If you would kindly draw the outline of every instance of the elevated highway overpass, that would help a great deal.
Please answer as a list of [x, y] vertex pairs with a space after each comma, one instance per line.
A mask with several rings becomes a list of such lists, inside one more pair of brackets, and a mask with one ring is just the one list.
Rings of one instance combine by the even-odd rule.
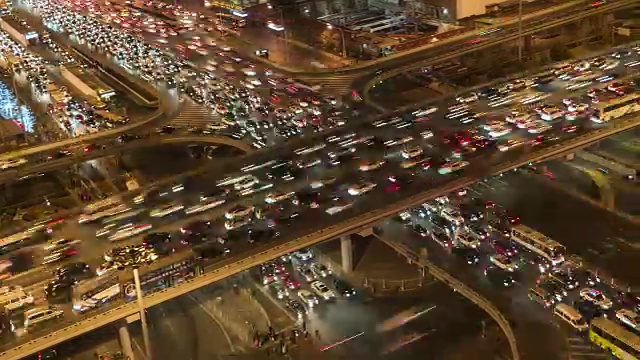
[[[277, 241], [256, 246], [230, 257], [207, 266], [203, 274], [179, 285], [145, 296], [145, 306], [152, 306], [189, 292], [293, 251], [325, 241], [339, 238], [348, 239], [348, 235], [365, 231], [379, 221], [392, 216], [407, 208], [424, 202], [462, 187], [469, 186], [480, 178], [513, 170], [529, 163], [541, 161], [571, 153], [607, 136], [633, 128], [640, 123], [640, 117], [634, 117], [619, 120], [610, 127], [596, 130], [535, 151], [524, 151], [493, 159], [482, 159], [472, 163], [462, 174], [443, 177], [426, 185], [419, 181], [409, 184], [400, 191], [373, 195], [347, 211], [332, 215], [315, 216], [305, 221], [291, 224], [288, 228], [281, 229], [282, 235]], [[18, 338], [13, 342], [0, 345], [3, 351], [0, 355], [1, 359], [18, 360], [25, 356], [135, 314], [138, 310], [137, 305], [117, 302], [84, 315], [75, 315], [40, 331], [36, 330]], [[272, 159], [273, 154], [248, 155], [243, 161], [236, 161], [235, 169], [267, 159]], [[178, 228], [194, 218], [188, 218], [172, 225]], [[235, 202], [225, 204], [226, 208], [239, 204]], [[202, 215], [210, 218], [211, 214]]]
[[14, 182], [27, 176], [42, 173], [69, 168], [71, 165], [103, 157], [115, 155], [120, 155], [137, 149], [164, 144], [175, 144], [179, 143], [188, 144], [200, 144], [223, 145], [235, 148], [246, 154], [254, 150], [248, 143], [225, 136], [220, 136], [212, 135], [208, 136], [184, 135], [160, 135], [154, 134], [154, 136], [145, 137], [141, 139], [122, 144], [110, 144], [99, 149], [83, 152], [78, 152], [71, 156], [39, 163], [29, 164], [20, 167], [0, 172], [0, 184]]

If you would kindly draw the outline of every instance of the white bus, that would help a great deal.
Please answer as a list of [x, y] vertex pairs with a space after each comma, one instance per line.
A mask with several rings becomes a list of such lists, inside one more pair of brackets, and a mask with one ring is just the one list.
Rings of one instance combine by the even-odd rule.
[[566, 250], [563, 245], [544, 235], [524, 225], [523, 224], [512, 226], [511, 239], [527, 249], [537, 254], [555, 265], [560, 264], [565, 261], [564, 256]]
[[610, 121], [626, 115], [634, 113], [640, 110], [640, 94], [635, 93], [624, 96], [620, 98], [616, 98], [593, 105], [594, 112], [591, 117], [591, 120], [597, 123], [602, 123]]

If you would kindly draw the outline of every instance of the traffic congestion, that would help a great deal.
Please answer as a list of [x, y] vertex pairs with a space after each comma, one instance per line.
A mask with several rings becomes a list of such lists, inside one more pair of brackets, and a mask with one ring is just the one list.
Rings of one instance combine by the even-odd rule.
[[576, 257], [568, 253], [563, 245], [543, 234], [521, 223], [517, 214], [512, 214], [489, 198], [479, 197], [474, 193], [463, 188], [452, 194], [445, 195], [399, 214], [381, 227], [380, 236], [398, 239], [407, 239], [412, 247], [427, 247], [431, 258], [442, 258], [442, 263], [451, 262], [465, 268], [481, 283], [507, 294], [510, 299], [528, 299], [534, 312], [541, 312], [546, 320], [551, 318], [570, 333], [585, 337], [597, 346], [619, 358], [632, 358], [638, 356], [638, 326], [640, 306], [640, 296], [626, 288], [616, 287], [596, 270], [587, 267]]

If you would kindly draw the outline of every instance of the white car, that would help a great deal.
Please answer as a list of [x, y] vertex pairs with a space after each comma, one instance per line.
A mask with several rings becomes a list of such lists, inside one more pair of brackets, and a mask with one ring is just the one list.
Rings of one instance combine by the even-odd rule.
[[234, 184], [234, 189], [237, 190], [242, 190], [250, 188], [257, 184], [258, 184], [258, 180], [256, 177], [252, 176], [248, 176], [248, 177], [242, 179]]
[[319, 303], [319, 301], [318, 297], [314, 294], [307, 290], [300, 290], [297, 294], [301, 301], [309, 307], [313, 307]]
[[527, 131], [532, 134], [538, 134], [543, 133], [552, 129], [552, 126], [543, 121], [538, 121], [528, 127]]
[[479, 98], [478, 94], [474, 92], [470, 92], [472, 93], [465, 94], [457, 97], [456, 100], [461, 103], [469, 103], [477, 101]]
[[451, 162], [447, 162], [441, 166], [438, 170], [438, 173], [442, 175], [452, 173], [460, 170], [464, 168], [469, 165], [469, 162], [465, 161], [455, 161]]
[[293, 254], [296, 258], [302, 261], [307, 261], [312, 259], [313, 258], [313, 254], [310, 250], [306, 249], [305, 249], [294, 252]]
[[211, 199], [213, 200], [209, 200], [202, 202], [202, 203], [191, 206], [185, 209], [185, 214], [190, 214], [197, 213], [209, 210], [225, 203], [227, 201], [224, 199]]
[[501, 127], [497, 127], [489, 131], [488, 134], [493, 138], [498, 138], [506, 135], [512, 132], [512, 128], [508, 126], [505, 126]]
[[314, 293], [325, 300], [331, 300], [336, 298], [336, 296], [334, 292], [326, 286], [327, 285], [320, 281], [315, 281], [310, 284], [311, 288], [314, 292]]
[[247, 217], [253, 213], [254, 209], [254, 207], [250, 206], [245, 206], [239, 205], [239, 206], [232, 207], [234, 208], [228, 210], [225, 214], [225, 218], [229, 219], [230, 220]]
[[53, 250], [57, 248], [79, 244], [82, 240], [75, 239], [71, 239], [61, 238], [63, 239], [59, 239], [51, 241], [44, 247], [45, 250], [49, 250], [49, 251]]
[[420, 134], [423, 139], [427, 139], [433, 137], [434, 135], [433, 131], [429, 130], [424, 130], [426, 131], [422, 131]]
[[612, 308], [612, 301], [604, 295], [599, 290], [592, 288], [587, 288], [580, 290], [580, 297], [599, 306], [601, 308], [605, 310]]
[[257, 73], [256, 72], [253, 68], [243, 68], [241, 71], [247, 76], [256, 76]]
[[29, 161], [28, 160], [21, 158], [17, 158], [19, 159], [14, 159], [4, 160], [0, 161], [0, 169], [4, 170], [7, 169], [18, 167], [27, 163]]
[[324, 278], [328, 277], [332, 275], [332, 270], [323, 264], [315, 263], [313, 264], [312, 264], [310, 268], [317, 278]]
[[418, 146], [414, 146], [416, 147], [406, 148], [402, 150], [402, 155], [405, 159], [409, 159], [414, 158], [423, 154], [423, 149]]
[[326, 209], [325, 212], [330, 215], [333, 215], [348, 209], [352, 207], [354, 203], [348, 202], [344, 202], [344, 203], [332, 206]]
[[498, 150], [502, 152], [504, 152], [521, 146], [526, 143], [519, 140], [512, 139], [510, 139], [505, 142], [499, 145], [498, 146]]
[[281, 201], [286, 200], [291, 196], [291, 193], [277, 192], [273, 192], [268, 194], [265, 198], [265, 202], [269, 204], [273, 204]]
[[506, 271], [513, 272], [518, 269], [518, 268], [517, 264], [513, 263], [511, 259], [505, 255], [497, 254], [493, 255], [489, 258], [491, 262], [499, 268]]
[[258, 78], [252, 77], [248, 79], [249, 83], [250, 83], [255, 86], [259, 86], [263, 84], [262, 83]]
[[635, 330], [640, 330], [640, 316], [632, 310], [625, 309], [621, 309], [616, 312], [616, 318], [621, 322], [626, 325]]
[[480, 241], [476, 238], [475, 237], [468, 233], [462, 232], [464, 233], [458, 233], [456, 236], [456, 241], [460, 243], [462, 245], [466, 247], [473, 248], [478, 248], [480, 245]]
[[152, 228], [152, 224], [141, 224], [137, 225], [129, 224], [119, 229], [108, 237], [110, 241], [116, 241], [128, 238], [149, 230]]
[[370, 161], [363, 163], [359, 166], [359, 170], [364, 172], [376, 170], [382, 167], [385, 163], [385, 161], [379, 160], [377, 161]]
[[243, 218], [226, 220], [224, 225], [226, 230], [230, 230], [237, 229], [249, 224], [251, 221], [251, 217], [245, 217]]
[[374, 189], [377, 185], [377, 184], [370, 182], [361, 182], [363, 183], [355, 184], [349, 187], [348, 192], [349, 194], [354, 196], [361, 195], [370, 191]]
[[177, 212], [184, 209], [184, 205], [179, 203], [170, 203], [161, 206], [150, 211], [150, 216], [153, 217], [163, 217]]
[[577, 104], [573, 103], [567, 106], [568, 111], [573, 112], [584, 112], [588, 110], [590, 106], [588, 105], [590, 104], [583, 103], [579, 103]]

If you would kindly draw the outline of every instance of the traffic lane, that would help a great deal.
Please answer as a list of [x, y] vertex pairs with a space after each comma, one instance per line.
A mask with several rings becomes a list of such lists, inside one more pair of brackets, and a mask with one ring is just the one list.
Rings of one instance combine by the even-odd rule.
[[615, 205], [616, 209], [633, 216], [640, 216], [640, 191], [627, 189], [615, 188]]
[[[152, 307], [147, 310], [147, 319], [149, 330], [149, 335], [154, 358], [165, 359], [197, 359], [202, 344], [206, 344], [205, 335], [210, 335], [209, 327], [216, 326], [210, 322], [205, 326], [201, 323], [209, 317], [200, 318], [202, 315], [188, 295], [165, 302], [157, 306]], [[140, 333], [135, 339], [136, 345], [144, 347], [144, 341]], [[208, 341], [214, 341], [213, 337]], [[141, 325], [136, 322], [136, 326]]]
[[513, 214], [521, 217], [522, 222], [547, 235], [566, 246], [569, 253], [578, 255], [597, 268], [627, 284], [636, 284], [640, 282], [640, 276], [633, 271], [633, 267], [640, 259], [640, 254], [634, 249], [640, 239], [638, 226], [630, 221], [604, 209], [566, 194], [554, 186], [545, 186], [545, 182], [535, 179], [530, 175], [513, 173], [502, 177], [506, 185], [487, 189], [482, 193], [482, 197], [493, 200]]
[[[264, 194], [257, 193], [252, 196], [238, 199], [233, 202], [228, 202], [212, 212], [206, 212], [199, 216], [178, 220], [175, 215], [170, 216], [153, 221], [156, 231], [174, 231], [187, 224], [198, 219], [209, 220], [213, 218], [222, 218], [225, 211], [238, 204], [261, 204]], [[342, 182], [336, 182], [340, 185], [354, 183], [362, 178], [374, 180], [379, 184], [386, 184], [388, 175], [396, 175], [407, 171], [400, 169], [394, 170], [387, 168], [380, 171], [361, 173], [351, 167], [347, 171], [346, 176], [342, 176]], [[426, 181], [434, 186], [442, 185], [456, 175], [440, 176], [430, 174], [417, 180]], [[345, 194], [346, 198], [354, 200], [354, 208], [362, 208], [367, 200], [372, 201], [371, 195], [356, 197]], [[68, 233], [76, 234], [82, 226], [72, 221], [64, 224], [60, 234]], [[300, 186], [306, 186], [310, 179], [301, 179], [290, 184], [285, 183], [286, 189], [274, 186], [273, 191], [279, 190], [283, 191], [288, 189], [295, 190], [295, 185]], [[398, 192], [387, 193], [383, 196], [375, 197], [373, 204], [378, 203], [382, 200], [395, 197], [401, 197], [406, 190]], [[491, 161], [495, 158], [506, 161], [518, 152], [510, 153], [496, 153], [491, 155]], [[122, 246], [140, 243], [143, 236], [139, 236], [119, 242], [117, 246]], [[485, 161], [478, 161], [468, 170], [481, 171], [488, 166], [486, 159], [479, 159]], [[111, 247], [110, 242], [103, 240], [98, 240], [99, 246], [94, 246], [95, 251], [103, 251], [107, 248]], [[155, 205], [170, 201], [161, 197], [144, 205], [147, 210]], [[78, 260], [89, 262], [96, 261], [94, 257], [89, 256], [85, 258], [81, 252]], [[407, 187], [418, 189], [420, 181], [416, 181]], [[97, 224], [87, 226], [94, 231], [98, 228]], [[28, 286], [18, 279], [17, 285]], [[180, 192], [177, 196], [185, 196], [186, 192]], [[324, 219], [330, 221], [331, 217], [322, 216]], [[338, 172], [345, 171], [340, 168], [334, 168]], [[95, 234], [88, 239], [96, 239]], [[170, 223], [178, 221], [174, 225]]]
[[[333, 338], [327, 338], [325, 332], [321, 332], [320, 347], [329, 356], [345, 356], [361, 358], [421, 359], [441, 359], [461, 351], [460, 344], [470, 338], [480, 336], [483, 326], [490, 326], [492, 322], [488, 315], [472, 303], [445, 285], [438, 282], [414, 295], [400, 298], [386, 298], [376, 299], [364, 304], [358, 304], [362, 309], [358, 311], [349, 307], [327, 306], [327, 314], [319, 319], [325, 322], [326, 326], [344, 334]], [[356, 321], [355, 317], [363, 316], [362, 312], [369, 314], [371, 321], [354, 328], [352, 321]], [[311, 318], [310, 322], [313, 329], [315, 319]], [[486, 358], [476, 353], [477, 358]]]
[[[518, 343], [519, 350], [524, 359], [565, 359], [564, 353], [566, 344], [554, 323], [550, 312], [545, 311], [538, 305], [527, 299], [527, 280], [520, 280], [526, 285], [509, 288], [499, 287], [489, 282], [483, 273], [485, 265], [471, 266], [461, 259], [453, 257], [450, 251], [444, 249], [435, 242], [418, 236], [406, 227], [388, 221], [383, 224], [384, 237], [405, 243], [414, 249], [426, 248], [428, 252], [428, 257], [430, 261], [481, 295], [493, 304], [506, 317], [518, 339], [527, 339]], [[527, 277], [532, 277], [534, 273], [530, 271], [525, 273]]]
[[601, 196], [599, 188], [586, 173], [562, 161], [553, 161], [553, 160], [544, 163], [538, 166], [544, 169], [544, 175], [549, 178], [573, 189], [595, 200], [600, 200]]

